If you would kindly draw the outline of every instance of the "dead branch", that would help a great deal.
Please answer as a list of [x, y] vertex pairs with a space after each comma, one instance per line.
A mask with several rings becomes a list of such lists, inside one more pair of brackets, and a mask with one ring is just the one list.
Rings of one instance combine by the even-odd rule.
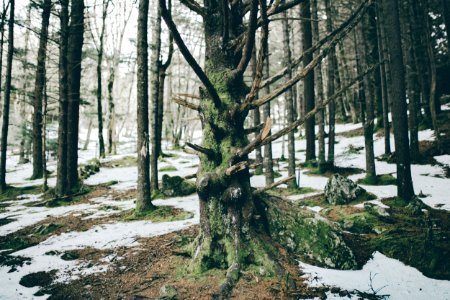
[[197, 95], [193, 94], [185, 93], [178, 93], [177, 95], [181, 97], [185, 97], [195, 99], [201, 100], [201, 97]]
[[272, 121], [270, 117], [268, 117], [261, 132], [255, 137], [255, 139], [250, 142], [247, 146], [237, 153], [238, 157], [242, 157], [249, 154], [250, 153], [255, 149], [256, 149], [261, 142], [262, 141], [267, 138], [270, 132], [272, 125]]
[[248, 168], [249, 166], [249, 162], [247, 161], [242, 161], [228, 168], [225, 172], [226, 175], [229, 176], [230, 176], [237, 173], [242, 171]]
[[178, 104], [194, 110], [198, 111], [200, 110], [200, 106], [196, 104], [189, 102], [186, 100], [179, 97], [172, 97], [173, 101]]
[[288, 182], [295, 179], [297, 177], [294, 175], [291, 176], [276, 182], [272, 184], [262, 188], [258, 189], [253, 192], [254, 195], [261, 193], [274, 188], [280, 185]]
[[206, 17], [206, 9], [199, 4], [194, 0], [180, 0], [180, 2], [191, 10], [204, 17], [205, 15]]
[[197, 62], [185, 44], [173, 20], [171, 15], [166, 6], [166, 0], [159, 0], [160, 5], [161, 9], [161, 14], [175, 41], [180, 51], [185, 59], [194, 71], [200, 80], [206, 88], [212, 100], [216, 107], [221, 107], [221, 101], [219, 96], [216, 90], [203, 70]]
[[[327, 56], [331, 49], [335, 47], [337, 43], [343, 39], [353, 28], [357, 24], [361, 18], [357, 18], [352, 22], [352, 26], [345, 27], [340, 33], [333, 37], [333, 38], [329, 43], [301, 72], [297, 73], [294, 77], [278, 87], [274, 91], [267, 95], [266, 95], [250, 104], [250, 108], [255, 108], [261, 106], [270, 101], [274, 99], [283, 93], [290, 88], [299, 81], [307, 76], [323, 59]], [[364, 8], [361, 12], [361, 17], [366, 11], [369, 6], [368, 3], [370, 2], [366, 2]]]
[[[352, 15], [337, 28], [329, 34], [328, 34], [323, 38], [307, 50], [301, 53], [298, 57], [294, 59], [290, 65], [285, 67], [275, 74], [261, 82], [261, 87], [264, 87], [277, 81], [286, 75], [289, 71], [293, 69], [297, 66], [302, 62], [304, 57], [316, 51], [328, 42], [334, 37], [339, 34], [344, 30], [345, 30], [349, 27], [354, 28], [359, 21], [362, 17], [369, 6], [368, 2], [364, 1], [352, 14]], [[262, 26], [262, 18], [260, 22]], [[273, 19], [269, 20], [272, 21]]]
[[258, 132], [263, 129], [264, 125], [264, 123], [262, 123], [257, 126], [245, 129], [244, 130], [244, 134], [248, 135], [249, 134], [253, 133]]
[[202, 153], [208, 156], [209, 157], [214, 157], [215, 155], [214, 151], [213, 151], [210, 149], [205, 148], [201, 146], [187, 142], [186, 141], [186, 146], [187, 146], [193, 149], [198, 152]]

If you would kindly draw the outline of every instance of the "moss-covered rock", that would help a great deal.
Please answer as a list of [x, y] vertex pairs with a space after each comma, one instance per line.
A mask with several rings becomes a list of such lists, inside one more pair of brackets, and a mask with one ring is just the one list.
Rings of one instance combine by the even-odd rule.
[[179, 176], [175, 176], [163, 175], [162, 180], [162, 187], [161, 191], [164, 195], [169, 197], [180, 196], [186, 196], [191, 194], [196, 191], [196, 187], [194, 183], [190, 182]]
[[291, 252], [305, 260], [323, 266], [341, 269], [353, 269], [358, 267], [351, 249], [346, 244], [337, 226], [316, 214], [295, 204], [279, 198], [272, 197], [270, 198], [262, 199], [267, 215], [267, 219], [268, 227], [271, 237]]
[[345, 177], [338, 174], [334, 174], [328, 181], [325, 187], [325, 197], [328, 203], [340, 205], [349, 203], [357, 199], [367, 191], [360, 187], [351, 180]]
[[81, 165], [80, 164], [79, 170], [79, 174], [81, 179], [86, 179], [92, 175], [93, 175], [100, 171], [101, 164], [99, 160], [97, 159], [93, 159], [87, 162], [87, 164]]

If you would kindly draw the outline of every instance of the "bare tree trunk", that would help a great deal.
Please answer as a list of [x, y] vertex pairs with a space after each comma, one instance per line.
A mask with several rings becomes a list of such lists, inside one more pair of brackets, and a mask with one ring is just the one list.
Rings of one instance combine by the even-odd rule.
[[51, 0], [45, 0], [42, 5], [43, 10], [42, 13], [42, 22], [39, 43], [35, 81], [34, 100], [33, 127], [33, 173], [31, 177], [33, 179], [42, 178], [44, 170], [43, 169], [43, 147], [42, 140], [43, 142], [42, 131], [43, 124], [42, 115], [42, 104], [46, 73], [47, 39], [48, 41], [48, 30], [50, 15], [52, 5]]
[[[334, 167], [335, 139], [335, 112], [336, 110], [334, 101], [331, 101], [328, 106], [329, 110], [329, 118], [328, 125], [329, 123], [328, 144], [328, 154], [327, 163], [331, 169]], [[328, 56], [327, 75], [328, 79], [327, 92], [327, 96], [330, 97], [335, 94], [334, 78], [335, 74], [338, 70], [334, 69], [337, 66], [335, 49], [331, 49], [331, 50]], [[326, 25], [328, 35], [333, 31], [333, 22], [331, 8], [331, 0], [325, 0], [325, 10], [327, 18]]]
[[72, 0], [71, 18], [70, 22], [67, 59], [68, 69], [68, 94], [69, 104], [68, 108], [67, 157], [67, 181], [69, 194], [78, 191], [80, 182], [78, 176], [78, 145], [79, 123], [80, 89], [82, 51], [84, 27], [84, 0]]
[[[113, 87], [114, 87], [116, 67], [115, 66], [116, 62], [113, 62], [113, 67], [110, 68], [110, 73], [109, 75], [107, 88], [108, 92], [108, 128], [107, 132], [108, 146], [108, 154], [116, 154], [115, 133], [115, 107], [113, 95]], [[118, 57], [113, 59], [119, 59]]]
[[[318, 136], [318, 162], [319, 172], [323, 173], [326, 169], [325, 152], [325, 111], [323, 110], [318, 113], [318, 125], [319, 129]], [[319, 62], [314, 73], [315, 77], [315, 81], [317, 89], [317, 105], [322, 105], [324, 96], [323, 86], [322, 71], [322, 64]], [[316, 43], [320, 40], [317, 8], [317, 0], [311, 0], [312, 31], [313, 39], [314, 43]], [[335, 80], [332, 76], [329, 80]]]
[[[274, 184], [274, 172], [273, 168], [274, 168], [272, 156], [272, 143], [269, 143], [264, 146], [264, 169], [265, 181], [266, 185]], [[270, 101], [263, 106], [263, 120], [266, 120], [271, 117], [271, 106]], [[266, 59], [265, 58], [264, 72], [265, 78], [270, 77], [269, 71], [269, 57], [268, 52], [264, 54]], [[270, 94], [270, 85], [266, 85], [264, 89], [264, 94]]]
[[48, 79], [44, 78], [44, 91], [43, 89], [44, 94], [43, 101], [44, 99], [43, 108], [43, 113], [42, 117], [43, 124], [42, 145], [42, 160], [43, 166], [42, 164], [43, 172], [43, 190], [44, 192], [48, 190], [48, 178], [47, 169], [46, 148], [46, 137], [47, 115], [48, 96], [47, 91], [47, 80]]
[[[283, 25], [283, 35], [284, 57], [284, 63], [287, 67], [292, 63], [290, 46], [289, 27], [287, 12], [283, 12], [282, 27]], [[295, 176], [296, 163], [295, 160], [295, 132], [291, 131], [288, 135], [288, 177]], [[294, 120], [294, 102], [292, 88], [290, 88], [286, 91], [285, 95], [286, 103], [285, 101], [286, 119], [287, 125], [291, 125]], [[298, 188], [296, 179], [294, 179], [288, 182], [288, 187], [292, 189]], [[286, 76], [287, 80], [292, 79], [292, 70], [290, 70]]]
[[137, 33], [137, 131], [138, 135], [137, 146], [138, 159], [137, 163], [138, 169], [136, 211], [138, 213], [144, 212], [155, 208], [151, 202], [149, 164], [149, 144], [148, 111], [148, 45], [147, 36], [148, 20], [149, 0], [139, 0], [139, 9]]
[[[255, 170], [255, 175], [259, 175], [263, 173], [263, 169], [262, 164], [263, 161], [261, 147], [259, 147], [255, 149], [255, 158], [256, 162], [258, 165]], [[252, 80], [256, 77], [257, 67], [256, 47], [252, 53], [251, 66]], [[260, 109], [258, 108], [253, 110], [253, 126], [256, 127], [260, 125], [261, 124], [261, 120]]]
[[0, 169], [0, 193], [5, 192], [7, 188], [6, 181], [6, 167], [7, 145], [8, 138], [9, 116], [10, 103], [11, 89], [12, 69], [14, 49], [14, 20], [15, 4], [15, 0], [10, 0], [10, 14], [8, 24], [8, 50], [7, 59], [6, 74], [4, 91], [2, 125], [1, 146]]
[[[309, 0], [300, 4], [302, 22], [301, 20], [303, 36], [302, 34], [302, 43], [303, 51], [305, 51], [312, 47], [312, 39], [311, 18], [310, 5]], [[305, 123], [306, 147], [306, 161], [316, 160], [315, 147], [315, 118], [311, 118]], [[315, 104], [314, 79], [314, 71], [308, 73], [304, 80], [304, 93], [305, 111], [305, 115], [314, 108]], [[304, 66], [306, 66], [312, 61], [313, 57], [311, 52], [311, 54], [305, 55], [303, 62]]]
[[68, 12], [69, 0], [61, 0], [60, 23], [61, 23], [59, 47], [59, 105], [58, 128], [57, 172], [56, 194], [61, 196], [68, 193], [67, 184], [68, 180], [67, 171], [67, 159], [68, 151], [67, 147], [68, 143], [67, 137], [68, 125], [68, 107], [69, 103], [68, 96], [68, 63], [67, 59], [68, 47], [68, 38], [69, 32], [68, 28], [69, 18]]
[[150, 70], [151, 106], [151, 129], [150, 133], [151, 141], [151, 155], [150, 160], [151, 174], [150, 181], [151, 189], [155, 191], [159, 191], [158, 182], [158, 154], [157, 148], [158, 140], [157, 142], [158, 134], [158, 118], [160, 82], [159, 83], [160, 75], [160, 69], [161, 63], [160, 59], [161, 51], [161, 13], [159, 4], [152, 7], [152, 19], [154, 20], [152, 28], [152, 37], [150, 61]]
[[104, 159], [105, 155], [105, 148], [103, 134], [103, 121], [102, 98], [102, 66], [104, 47], [104, 35], [105, 31], [106, 23], [107, 10], [110, 2], [110, 0], [102, 0], [102, 21], [101, 30], [99, 38], [99, 46], [97, 50], [97, 111], [98, 129], [99, 151], [99, 157]]
[[88, 128], [85, 141], [83, 148], [83, 150], [87, 150], [90, 142], [90, 138], [92, 129], [92, 121], [90, 118], [89, 121]]
[[399, 17], [398, 0], [383, 0], [383, 11], [385, 23], [386, 39], [387, 40], [389, 56], [389, 63], [392, 76], [390, 83], [392, 87], [392, 110], [395, 144], [397, 171], [397, 182], [398, 196], [402, 198], [406, 201], [410, 201], [414, 196], [414, 192], [411, 174], [409, 147], [407, 112], [407, 108], [405, 96], [405, 81], [401, 42]]

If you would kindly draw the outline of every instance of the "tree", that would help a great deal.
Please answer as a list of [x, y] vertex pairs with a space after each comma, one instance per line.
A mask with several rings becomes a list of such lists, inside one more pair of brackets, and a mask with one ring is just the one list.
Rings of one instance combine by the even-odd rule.
[[[218, 292], [220, 297], [227, 298], [239, 277], [239, 271], [251, 265], [255, 265], [270, 274], [287, 275], [275, 260], [279, 253], [271, 242], [271, 237], [289, 249], [285, 239], [280, 239], [276, 232], [283, 231], [286, 236], [294, 236], [295, 246], [289, 250], [295, 253], [307, 250], [300, 245], [313, 236], [317, 237], [316, 242], [339, 245], [329, 240], [330, 236], [321, 236], [314, 224], [306, 222], [303, 213], [282, 201], [263, 201], [262, 192], [294, 178], [290, 177], [256, 191], [251, 189], [248, 155], [259, 146], [263, 146], [289, 133], [312, 118], [329, 103], [341, 95], [347, 86], [300, 118], [273, 134], [269, 134], [272, 123], [270, 118], [266, 119], [259, 134], [250, 142], [244, 133], [249, 131], [244, 128], [245, 120], [251, 110], [262, 106], [276, 98], [309, 75], [316, 66], [343, 37], [367, 9], [367, 3], [362, 4], [355, 16], [322, 45], [320, 53], [297, 73], [278, 86], [269, 94], [256, 98], [262, 80], [268, 33], [268, 17], [281, 13], [303, 1], [297, 0], [275, 3], [267, 9], [265, 1], [250, 0], [247, 7], [240, 1], [206, 1], [204, 7], [193, 1], [183, 1], [185, 5], [202, 17], [206, 47], [204, 69], [196, 61], [183, 40], [164, 0], [160, 0], [162, 17], [171, 32], [180, 52], [202, 83], [200, 90], [200, 105], [184, 99], [178, 103], [199, 112], [202, 123], [203, 139], [201, 145], [189, 144], [200, 156], [200, 165], [197, 175], [197, 191], [200, 202], [200, 233], [192, 246], [193, 260], [191, 267], [192, 272], [201, 272], [215, 267], [228, 269], [226, 279]], [[249, 88], [244, 84], [243, 75], [249, 64], [256, 41], [256, 32], [261, 25], [260, 41], [257, 58], [257, 72]], [[298, 240], [292, 230], [303, 228], [309, 233]], [[343, 243], [337, 253], [348, 253]], [[291, 221], [290, 228], [285, 228], [287, 219]], [[243, 22], [248, 11], [248, 22]], [[326, 228], [330, 228], [319, 220], [318, 222]], [[350, 86], [362, 79], [359, 77]]]
[[[8, 50], [7, 57], [6, 74], [4, 91], [2, 124], [1, 145], [0, 170], [0, 193], [5, 192], [7, 188], [6, 181], [6, 167], [7, 145], [8, 138], [9, 116], [10, 103], [11, 89], [12, 69], [14, 49], [14, 18], [15, 0], [9, 0], [10, 14], [8, 22]], [[1, 25], [2, 35], [2, 45], [3, 43], [3, 27]], [[4, 12], [3, 17], [7, 16]], [[2, 25], [4, 18], [2, 18]], [[6, 9], [3, 11], [6, 12]]]
[[[311, 16], [310, 1], [305, 1], [300, 4], [302, 31], [302, 46], [304, 52], [312, 47], [312, 37]], [[306, 146], [306, 161], [316, 160], [315, 147], [315, 118], [312, 118], [307, 121], [305, 126]], [[314, 72], [310, 72], [306, 77], [304, 81], [304, 94], [303, 96], [305, 113], [310, 112], [314, 107], [315, 103], [314, 80]], [[303, 62], [304, 66], [307, 66], [313, 59], [312, 53], [307, 53]]]
[[67, 167], [68, 143], [67, 135], [68, 127], [68, 107], [69, 103], [68, 94], [68, 63], [67, 59], [69, 30], [69, 14], [68, 10], [69, 4], [69, 0], [60, 0], [61, 9], [60, 12], [60, 28], [59, 51], [59, 104], [58, 127], [57, 171], [56, 194], [61, 196], [68, 193], [68, 165]]
[[[328, 124], [329, 128], [328, 135], [328, 152], [327, 163], [329, 168], [334, 168], [335, 138], [335, 124], [336, 106], [334, 101], [329, 103], [328, 110]], [[335, 85], [334, 78], [337, 71], [336, 69], [337, 65], [335, 49], [331, 49], [330, 53], [328, 57], [327, 72], [328, 81], [327, 86], [327, 97], [331, 97], [335, 92]], [[325, 11], [327, 19], [326, 22], [327, 33], [331, 34], [333, 30], [333, 23], [331, 7], [331, 0], [325, 0]]]
[[147, 36], [148, 20], [149, 0], [139, 0], [139, 9], [137, 33], [137, 130], [138, 134], [137, 141], [137, 150], [138, 158], [137, 160], [138, 172], [136, 210], [139, 213], [154, 209], [154, 207], [151, 202], [149, 164], [149, 149], [148, 106], [148, 43]]
[[387, 41], [389, 57], [388, 62], [389, 68], [392, 75], [389, 84], [391, 85], [392, 97], [392, 115], [394, 132], [397, 172], [397, 186], [398, 196], [402, 198], [406, 201], [410, 201], [414, 196], [413, 185], [411, 175], [411, 165], [409, 150], [408, 125], [407, 116], [407, 107], [405, 95], [405, 82], [404, 67], [401, 42], [398, 1], [383, 0], [383, 11], [385, 23], [386, 41]]
[[33, 173], [31, 177], [33, 179], [42, 178], [45, 171], [43, 168], [43, 146], [42, 142], [43, 114], [42, 110], [43, 108], [43, 92], [45, 83], [46, 73], [47, 42], [48, 38], [48, 29], [52, 5], [51, 0], [45, 0], [42, 4], [42, 21], [39, 41], [39, 45], [35, 80], [34, 99], [33, 128]]
[[78, 141], [79, 119], [80, 95], [80, 90], [81, 68], [84, 25], [84, 0], [72, 0], [68, 43], [67, 62], [68, 74], [67, 78], [68, 82], [68, 113], [67, 118], [68, 122], [67, 141], [67, 180], [68, 190], [71, 194], [79, 190], [78, 166]]

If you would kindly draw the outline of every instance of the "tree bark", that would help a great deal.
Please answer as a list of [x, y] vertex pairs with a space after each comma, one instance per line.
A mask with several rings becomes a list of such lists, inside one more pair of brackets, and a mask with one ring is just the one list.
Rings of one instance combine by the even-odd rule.
[[[327, 163], [330, 168], [334, 167], [335, 139], [335, 122], [336, 106], [334, 101], [331, 101], [328, 106], [329, 112], [329, 119], [328, 124], [329, 128], [328, 137], [328, 152]], [[328, 80], [327, 83], [327, 96], [330, 97], [335, 94], [335, 88], [334, 81], [335, 73], [339, 71], [334, 68], [337, 66], [335, 49], [331, 49], [331, 50], [328, 56], [327, 73]], [[333, 24], [331, 6], [331, 0], [325, 0], [325, 11], [327, 18], [326, 23], [327, 33], [331, 33], [333, 30]]]
[[50, 0], [45, 0], [42, 5], [42, 21], [39, 41], [39, 45], [35, 80], [34, 99], [33, 128], [33, 173], [30, 179], [42, 178], [44, 170], [43, 169], [43, 146], [42, 142], [43, 140], [42, 136], [43, 120], [42, 112], [43, 100], [43, 94], [45, 82], [46, 72], [47, 43], [48, 37], [48, 29], [52, 4]]
[[[264, 168], [265, 182], [267, 186], [274, 183], [274, 169], [272, 154], [272, 143], [268, 143], [268, 144], [264, 146]], [[263, 106], [263, 120], [266, 120], [271, 117], [271, 106], [270, 101]], [[265, 55], [264, 76], [269, 79], [270, 76], [269, 71], [269, 57], [268, 52]], [[271, 91], [270, 90], [270, 85], [266, 85], [264, 88], [264, 93], [268, 95]]]
[[84, 26], [84, 0], [72, 0], [69, 33], [67, 60], [68, 70], [68, 121], [67, 144], [67, 177], [68, 193], [74, 193], [78, 191], [80, 184], [78, 176], [78, 150], [79, 118], [80, 96], [80, 87], [81, 71], [82, 53]]
[[151, 202], [150, 185], [149, 144], [148, 111], [148, 43], [147, 36], [148, 20], [149, 0], [139, 0], [139, 9], [137, 33], [137, 132], [137, 150], [138, 158], [137, 162], [138, 170], [136, 209], [138, 213], [144, 212], [155, 208]]
[[385, 24], [386, 38], [388, 46], [389, 58], [388, 63], [392, 74], [391, 78], [392, 102], [392, 109], [397, 169], [397, 186], [398, 196], [402, 198], [406, 201], [410, 201], [414, 196], [413, 184], [412, 184], [409, 148], [408, 128], [407, 117], [407, 109], [405, 95], [405, 85], [404, 66], [402, 53], [399, 18], [398, 0], [382, 0]]
[[[289, 32], [289, 24], [286, 10], [283, 14], [282, 24], [283, 30], [283, 38], [284, 54], [283, 61], [284, 59], [284, 64], [288, 66], [291, 65], [291, 52]], [[296, 163], [295, 158], [295, 132], [291, 131], [288, 135], [288, 177], [295, 176]], [[291, 125], [294, 120], [294, 101], [292, 88], [289, 88], [284, 95], [286, 100], [285, 103], [286, 117], [287, 125]], [[296, 179], [288, 181], [288, 187], [292, 189], [298, 188]], [[292, 79], [292, 70], [289, 70], [286, 76], [287, 81]]]
[[66, 195], [68, 192], [67, 186], [68, 178], [67, 174], [68, 170], [67, 161], [68, 150], [67, 148], [68, 142], [67, 138], [68, 126], [68, 107], [69, 103], [68, 94], [68, 63], [67, 59], [68, 47], [69, 25], [69, 15], [68, 10], [69, 4], [69, 0], [61, 0], [60, 3], [61, 7], [60, 14], [60, 28], [59, 55], [59, 105], [58, 128], [57, 170], [56, 194], [60, 196]]
[[158, 182], [158, 140], [158, 123], [159, 107], [160, 75], [160, 70], [161, 62], [160, 58], [161, 52], [161, 13], [159, 5], [154, 5], [152, 15], [153, 15], [152, 19], [154, 20], [152, 28], [152, 37], [150, 61], [150, 67], [151, 105], [151, 130], [150, 134], [151, 140], [151, 153], [150, 160], [151, 174], [150, 181], [151, 189], [155, 191], [159, 191]]
[[5, 192], [7, 188], [6, 181], [6, 167], [7, 145], [8, 137], [9, 117], [10, 103], [11, 89], [12, 69], [14, 49], [14, 20], [15, 4], [15, 0], [10, 0], [10, 14], [8, 24], [8, 49], [6, 71], [5, 86], [3, 103], [2, 122], [1, 148], [0, 167], [0, 193]]
[[[300, 8], [302, 21], [301, 20], [302, 30], [302, 45], [303, 51], [305, 51], [312, 47], [312, 39], [311, 18], [310, 1], [301, 2]], [[316, 160], [315, 147], [315, 118], [310, 118], [305, 125], [306, 147], [306, 161]], [[311, 71], [304, 79], [304, 101], [305, 115], [314, 108], [315, 104], [314, 79], [314, 71]], [[304, 56], [303, 64], [305, 67], [312, 61], [313, 57], [312, 53]]]

